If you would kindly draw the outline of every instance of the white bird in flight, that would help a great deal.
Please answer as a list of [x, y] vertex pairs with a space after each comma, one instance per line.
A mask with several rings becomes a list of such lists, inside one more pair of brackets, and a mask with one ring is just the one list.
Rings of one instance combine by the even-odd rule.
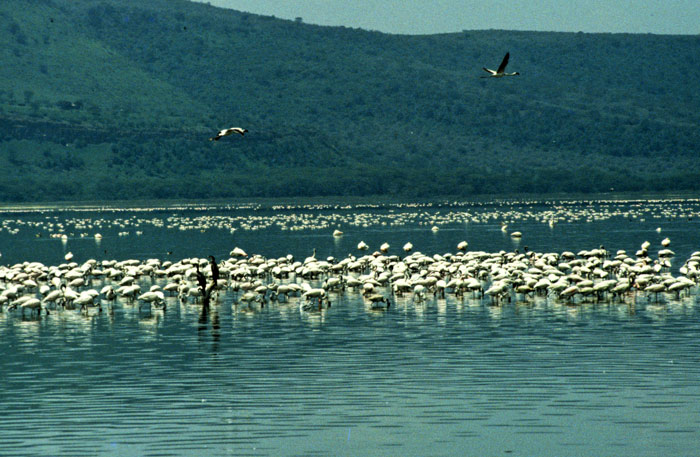
[[518, 72], [506, 73], [505, 70], [509, 60], [509, 52], [507, 52], [497, 70], [493, 70], [483, 67], [483, 70], [491, 74], [488, 76], [482, 76], [482, 78], [496, 77], [511, 76], [515, 76], [520, 74]]
[[219, 131], [217, 135], [208, 139], [211, 141], [217, 141], [221, 138], [225, 136], [227, 136], [234, 133], [241, 134], [239, 135], [244, 136], [248, 131], [247, 129], [238, 127], [234, 127], [232, 128], [224, 129], [220, 131]]

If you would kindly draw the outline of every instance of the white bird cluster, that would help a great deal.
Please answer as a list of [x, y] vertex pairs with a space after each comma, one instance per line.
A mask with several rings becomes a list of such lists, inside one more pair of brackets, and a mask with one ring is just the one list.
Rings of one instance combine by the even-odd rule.
[[269, 259], [259, 255], [248, 255], [240, 248], [233, 248], [230, 257], [218, 263], [218, 280], [214, 283], [211, 265], [206, 259], [190, 258], [175, 262], [156, 259], [138, 260], [88, 260], [79, 264], [67, 256], [72, 261], [56, 266], [47, 266], [35, 261], [0, 267], [0, 307], [38, 315], [42, 312], [79, 310], [85, 313], [100, 311], [105, 304], [112, 313], [115, 304], [161, 309], [170, 301], [196, 304], [202, 302], [203, 290], [199, 278], [207, 283], [204, 293], [218, 303], [218, 293], [232, 294], [234, 305], [249, 311], [274, 302], [281, 304], [295, 303], [302, 313], [330, 309], [333, 294], [356, 293], [363, 296], [369, 309], [388, 309], [391, 301], [408, 297], [413, 302], [423, 302], [431, 297], [482, 300], [494, 306], [512, 301], [529, 301], [538, 297], [574, 305], [598, 301], [634, 303], [635, 296], [657, 301], [663, 297], [676, 298], [683, 294], [696, 293], [700, 272], [700, 252], [694, 252], [678, 270], [680, 275], [671, 274], [671, 263], [674, 253], [668, 248], [670, 241], [666, 238], [654, 259], [650, 254], [651, 244], [645, 241], [633, 257], [620, 250], [613, 255], [603, 248], [562, 253], [466, 251], [466, 242], [459, 243], [457, 253], [426, 255], [412, 250], [410, 243], [404, 246], [405, 258], [378, 251], [355, 257], [317, 259], [316, 252], [302, 262], [290, 255]]
[[[501, 224], [503, 232], [522, 223], [535, 221], [554, 227], [559, 223], [579, 221], [594, 222], [618, 218], [632, 222], [656, 219], [695, 219], [700, 217], [700, 201], [695, 199], [641, 201], [631, 200], [561, 201], [535, 200], [498, 202], [492, 205], [466, 201], [448, 201], [440, 203], [391, 203], [380, 205], [273, 205], [270, 214], [260, 215], [255, 210], [261, 209], [260, 205], [246, 204], [214, 206], [174, 205], [169, 207], [135, 208], [85, 208], [84, 212], [97, 211], [103, 215], [99, 217], [63, 217], [53, 213], [60, 210], [44, 208], [35, 210], [25, 209], [21, 216], [5, 213], [0, 226], [0, 231], [15, 235], [24, 230], [31, 230], [39, 237], [59, 238], [65, 241], [71, 238], [91, 235], [97, 240], [114, 233], [120, 236], [142, 233], [150, 228], [184, 231], [194, 230], [198, 231], [219, 230], [234, 234], [235, 230], [254, 231], [275, 228], [286, 231], [323, 230], [342, 232], [341, 228], [356, 228], [418, 226], [435, 231], [449, 225], [470, 223], [479, 224]], [[160, 213], [174, 211], [169, 216]], [[222, 210], [225, 214], [211, 214]]]

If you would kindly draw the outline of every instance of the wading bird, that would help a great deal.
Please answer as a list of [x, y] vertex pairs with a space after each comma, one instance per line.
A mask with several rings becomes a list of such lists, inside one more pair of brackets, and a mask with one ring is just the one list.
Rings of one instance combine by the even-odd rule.
[[219, 278], [220, 274], [219, 268], [215, 260], [214, 256], [210, 255], [209, 258], [213, 284], [216, 286], [218, 283]]
[[202, 296], [206, 296], [207, 291], [206, 278], [204, 274], [200, 271], [198, 262], [195, 264], [196, 268], [196, 276], [197, 282], [201, 292]]

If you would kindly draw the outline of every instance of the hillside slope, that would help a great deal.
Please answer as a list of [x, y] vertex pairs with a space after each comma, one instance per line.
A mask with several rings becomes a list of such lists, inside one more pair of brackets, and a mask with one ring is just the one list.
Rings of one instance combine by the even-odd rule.
[[[478, 31], [429, 36], [398, 36], [341, 27], [323, 27], [236, 12], [181, 0], [82, 0], [4, 0], [0, 10], [0, 200], [217, 197], [238, 196], [353, 195], [390, 193], [421, 195], [520, 192], [697, 189], [700, 183], [696, 157], [700, 140], [700, 80], [695, 76], [694, 59], [700, 49], [699, 36], [671, 36]], [[522, 76], [496, 80], [482, 79], [482, 66], [496, 67], [506, 50], [512, 54], [509, 68]], [[218, 128], [242, 125], [251, 131], [246, 137], [206, 141]]]

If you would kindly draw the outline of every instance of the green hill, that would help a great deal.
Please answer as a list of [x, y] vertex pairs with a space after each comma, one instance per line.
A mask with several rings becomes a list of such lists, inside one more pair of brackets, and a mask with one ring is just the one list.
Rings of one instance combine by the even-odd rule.
[[[175, 198], [397, 194], [415, 196], [518, 192], [597, 192], [610, 190], [687, 190], [700, 188], [700, 168], [696, 159], [700, 140], [700, 83], [694, 60], [700, 50], [700, 36], [680, 36], [482, 31], [426, 36], [399, 36], [342, 27], [324, 27], [237, 12], [182, 0], [3, 0], [0, 9], [0, 201], [85, 199]], [[512, 54], [508, 70], [521, 72], [519, 77], [483, 80], [481, 66], [496, 67], [507, 50]], [[236, 125], [250, 129], [248, 136], [207, 141], [219, 129]]]

